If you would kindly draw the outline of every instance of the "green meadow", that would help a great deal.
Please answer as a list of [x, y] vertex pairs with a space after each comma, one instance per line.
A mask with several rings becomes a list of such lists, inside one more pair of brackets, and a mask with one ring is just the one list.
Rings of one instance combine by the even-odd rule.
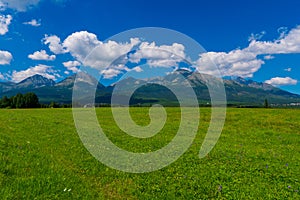
[[[162, 169], [154, 172], [138, 174], [126, 173], [108, 167], [96, 160], [84, 147], [76, 131], [71, 109], [38, 109], [0, 110], [0, 199], [167, 199], [300, 199], [300, 110], [294, 109], [244, 109], [228, 108], [226, 122], [221, 136], [213, 150], [204, 159], [199, 159], [198, 154], [210, 121], [210, 108], [201, 108], [200, 123], [197, 136], [189, 149], [177, 161]], [[166, 108], [168, 115], [167, 122], [162, 130], [153, 137], [145, 139], [134, 138], [122, 132], [114, 122], [111, 112], [109, 108], [98, 108], [97, 113], [99, 122], [108, 138], [121, 148], [134, 152], [149, 152], [157, 150], [169, 143], [175, 134], [180, 122], [180, 108]], [[131, 114], [136, 123], [142, 125], [147, 125], [150, 121], [148, 114], [148, 108], [131, 108]]]

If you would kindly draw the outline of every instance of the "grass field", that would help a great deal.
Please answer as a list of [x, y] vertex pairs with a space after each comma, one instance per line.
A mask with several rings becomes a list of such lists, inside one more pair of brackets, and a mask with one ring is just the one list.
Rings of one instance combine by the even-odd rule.
[[[218, 143], [208, 156], [202, 159], [197, 157], [209, 123], [210, 115], [209, 108], [202, 108], [200, 126], [197, 136], [189, 150], [179, 159], [167, 167], [155, 172], [140, 174], [132, 174], [119, 171], [109, 168], [97, 161], [83, 146], [74, 126], [71, 109], [4, 110], [0, 110], [0, 199], [300, 199], [300, 110], [282, 109], [228, 109], [226, 123]], [[110, 139], [118, 146], [134, 152], [147, 152], [156, 150], [167, 144], [175, 134], [180, 121], [178, 108], [167, 108], [168, 118], [166, 125], [161, 132], [152, 138], [146, 139], [134, 139], [123, 133], [119, 129], [113, 122], [111, 113], [108, 108], [96, 109], [100, 123]], [[132, 108], [132, 117], [138, 124], [147, 125], [149, 121], [147, 108]]]

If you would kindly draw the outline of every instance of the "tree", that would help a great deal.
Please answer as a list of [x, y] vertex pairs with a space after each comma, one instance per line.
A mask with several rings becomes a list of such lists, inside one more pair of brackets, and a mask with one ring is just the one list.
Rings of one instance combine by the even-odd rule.
[[267, 99], [265, 99], [264, 102], [264, 108], [269, 108], [269, 104]]
[[39, 100], [36, 94], [35, 94], [31, 92], [27, 93], [24, 96], [24, 107], [27, 108], [36, 108], [40, 107]]
[[52, 101], [49, 106], [51, 108], [59, 108], [60, 107], [58, 103]]
[[20, 93], [17, 94], [17, 95], [13, 97], [13, 104], [14, 108], [24, 108], [24, 106], [25, 104], [23, 95]]
[[0, 108], [9, 108], [11, 106], [11, 102], [9, 98], [6, 96], [5, 96], [1, 99], [0, 104]]
[[36, 108], [40, 107], [39, 100], [36, 94], [29, 92], [24, 95], [20, 93], [19, 93], [16, 95], [9, 98], [6, 96], [5, 96], [1, 99], [0, 100], [0, 108]]

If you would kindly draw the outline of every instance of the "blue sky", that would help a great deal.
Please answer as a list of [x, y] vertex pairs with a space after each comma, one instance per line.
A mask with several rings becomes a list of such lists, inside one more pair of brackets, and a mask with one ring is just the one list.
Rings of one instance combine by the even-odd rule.
[[[85, 1], [73, 0], [0, 0], [0, 80], [5, 81], [13, 81], [17, 82], [33, 74], [38, 73], [58, 81], [74, 73], [82, 62], [88, 51], [101, 43], [104, 53], [111, 46], [102, 44], [105, 39], [126, 30], [142, 27], [163, 27], [181, 32], [193, 38], [205, 48], [208, 53], [193, 62], [200, 67], [209, 66], [205, 58], [209, 57], [220, 69], [225, 76], [240, 76], [258, 81], [270, 83], [286, 90], [300, 94], [300, 29], [299, 25], [300, 19], [299, 11], [300, 1], [199, 1], [164, 1], [160, 0], [146, 1], [139, 0], [125, 1], [105, 1], [89, 0]], [[132, 41], [127, 46], [123, 45], [117, 46], [118, 48], [128, 50], [135, 45], [139, 45], [139, 41]], [[88, 47], [79, 49], [79, 44], [84, 38], [88, 38]], [[107, 73], [109, 78], [118, 72], [119, 68], [114, 68]], [[181, 53], [181, 46], [173, 51]], [[141, 71], [137, 67], [136, 72]]]

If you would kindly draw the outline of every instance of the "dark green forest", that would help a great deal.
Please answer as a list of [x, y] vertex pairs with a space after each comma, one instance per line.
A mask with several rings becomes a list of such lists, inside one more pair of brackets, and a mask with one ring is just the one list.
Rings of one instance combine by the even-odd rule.
[[5, 96], [0, 99], [0, 108], [37, 108], [41, 107], [39, 100], [36, 94], [31, 92], [30, 92], [23, 95], [24, 94], [19, 93], [14, 96], [9, 97]]

